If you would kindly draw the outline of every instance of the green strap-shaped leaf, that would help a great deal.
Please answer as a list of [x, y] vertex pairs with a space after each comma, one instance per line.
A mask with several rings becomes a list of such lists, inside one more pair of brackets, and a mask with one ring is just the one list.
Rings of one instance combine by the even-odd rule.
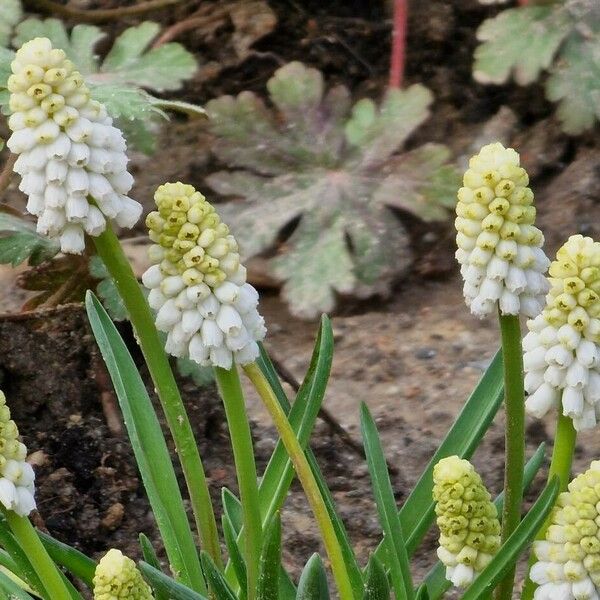
[[258, 587], [256, 595], [256, 600], [279, 600], [281, 556], [281, 522], [279, 513], [276, 513], [270, 521], [264, 531], [263, 547], [261, 551], [260, 566], [258, 583]]
[[[433, 479], [433, 468], [441, 458], [457, 454], [462, 458], [470, 458], [493, 420], [503, 400], [503, 370], [501, 353], [498, 352], [471, 395], [442, 443], [434, 454], [427, 467], [399, 512], [401, 524], [409, 556], [413, 554], [434, 520], [434, 505], [432, 497]], [[388, 569], [389, 567], [382, 544], [374, 551]]]
[[163, 594], [171, 600], [207, 600], [206, 597], [177, 582], [152, 566], [143, 561], [138, 564], [140, 571], [156, 593]]
[[221, 573], [217, 568], [212, 559], [206, 552], [201, 552], [201, 558], [202, 566], [210, 589], [215, 595], [218, 600], [237, 600], [233, 591]]
[[86, 308], [91, 327], [113, 382], [136, 459], [172, 568], [186, 584], [198, 591], [204, 592], [205, 586], [196, 549], [185, 510], [182, 497], [162, 430], [153, 406], [143, 382], [127, 348], [105, 310], [93, 293], [88, 292], [86, 299]]
[[[426, 577], [423, 585], [425, 585], [431, 598], [435, 600], [439, 598], [451, 587], [451, 583], [445, 577], [445, 567], [439, 560], [434, 567], [429, 572]], [[524, 483], [523, 492], [525, 493], [529, 488], [545, 460], [545, 445], [543, 442], [525, 465], [524, 476]], [[502, 516], [502, 511], [504, 496], [502, 492], [494, 501], [496, 507], [499, 515]]]
[[237, 532], [234, 528], [228, 514], [223, 514], [222, 519], [222, 523], [223, 533], [228, 553], [230, 563], [231, 563], [237, 581], [240, 586], [240, 593], [239, 591], [240, 600], [244, 600], [247, 595], [246, 589], [247, 573], [245, 562], [237, 540]]
[[391, 578], [396, 600], [413, 599], [413, 588], [409, 562], [404, 538], [393, 491], [382, 446], [375, 423], [366, 404], [362, 403], [360, 408], [362, 437], [364, 446], [380, 523], [384, 534], [384, 543], [390, 567]]
[[299, 581], [296, 600], [329, 600], [329, 592], [326, 573], [323, 564], [322, 560], [319, 555], [315, 553], [311, 557], [304, 568]]
[[33, 597], [26, 592], [7, 576], [7, 575], [0, 571], [0, 588], [8, 599], [11, 600], [34, 600]]
[[[307, 446], [306, 451], [307, 459], [315, 477], [340, 544], [346, 566], [356, 598], [360, 598], [363, 591], [363, 583], [361, 571], [344, 524], [337, 513], [333, 497], [328, 488], [317, 461], [311, 449]], [[268, 380], [282, 408], [286, 414], [290, 414], [291, 407], [279, 380], [273, 365], [264, 349], [261, 346], [261, 356], [258, 364]], [[289, 420], [297, 434], [297, 425], [294, 420]]]
[[363, 600], [390, 600], [390, 588], [386, 571], [381, 563], [376, 556], [371, 555], [366, 569], [365, 578], [365, 587], [363, 596]]
[[[145, 534], [141, 533], [139, 535], [139, 541], [144, 561], [156, 570], [161, 571], [160, 562], [149, 538]], [[154, 590], [154, 594], [155, 600], [169, 600], [169, 595], [160, 590]]]
[[78, 578], [82, 581], [89, 587], [93, 587], [93, 580], [95, 573], [97, 563], [78, 550], [64, 543], [57, 540], [44, 532], [38, 531], [38, 534], [52, 560], [66, 569], [74, 576]]
[[507, 570], [513, 566], [524, 549], [531, 543], [547, 516], [553, 508], [559, 492], [560, 484], [559, 478], [555, 476], [549, 483], [530, 510], [513, 533], [508, 539], [491, 562], [478, 576], [462, 597], [462, 600], [478, 600], [491, 591], [500, 580]]
[[25, 552], [13, 535], [4, 518], [0, 518], [0, 542], [2, 546], [16, 565], [18, 570], [14, 572], [35, 590], [45, 591], [43, 584]]

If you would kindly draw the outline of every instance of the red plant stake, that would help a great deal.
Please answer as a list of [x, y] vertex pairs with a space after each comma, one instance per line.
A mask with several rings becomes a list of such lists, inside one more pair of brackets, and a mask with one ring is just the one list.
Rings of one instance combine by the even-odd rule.
[[400, 88], [403, 82], [406, 52], [407, 17], [408, 11], [408, 0], [394, 0], [393, 24], [392, 37], [392, 45], [390, 65], [390, 73], [389, 84], [390, 88]]

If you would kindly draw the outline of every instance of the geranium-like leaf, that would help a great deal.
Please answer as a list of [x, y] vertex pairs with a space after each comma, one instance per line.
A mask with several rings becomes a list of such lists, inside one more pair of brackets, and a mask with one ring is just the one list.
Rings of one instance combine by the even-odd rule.
[[571, 29], [572, 23], [567, 14], [560, 5], [551, 6], [529, 6], [505, 10], [495, 17], [484, 21], [477, 33], [477, 38], [483, 43], [476, 49], [473, 73], [476, 80], [482, 83], [504, 84], [513, 73], [516, 82], [522, 85], [530, 84], [537, 79], [542, 71], [550, 66], [559, 47]]
[[148, 46], [156, 36], [160, 28], [158, 24], [151, 22], [145, 22], [125, 30], [117, 39], [102, 65], [101, 69], [102, 77], [108, 77], [112, 83], [125, 83], [160, 91], [179, 89], [185, 80], [193, 76], [197, 68], [196, 59], [179, 43], [168, 43], [156, 48], [147, 50]]
[[113, 280], [101, 258], [98, 256], [93, 256], [89, 262], [89, 272], [92, 278], [97, 281], [96, 289], [97, 293], [110, 317], [115, 321], [122, 321], [128, 319], [128, 313]]
[[373, 195], [373, 199], [380, 204], [401, 209], [414, 214], [425, 221], [445, 220], [448, 216], [448, 210], [454, 206], [456, 201], [456, 191], [460, 185], [460, 179], [455, 169], [448, 166], [449, 150], [444, 146], [436, 144], [427, 144], [393, 159], [390, 163], [391, 173], [385, 177]]
[[356, 282], [351, 258], [345, 236], [345, 220], [341, 211], [333, 216], [325, 228], [323, 223], [309, 214], [304, 215], [290, 240], [290, 250], [276, 259], [273, 264], [273, 273], [285, 281], [282, 291], [283, 296], [290, 305], [292, 313], [302, 318], [315, 319], [320, 313], [332, 311], [336, 302], [335, 292], [350, 293]]
[[11, 37], [13, 27], [21, 20], [23, 12], [20, 0], [3, 0], [0, 4], [0, 46], [5, 47], [8, 43]]
[[36, 233], [35, 226], [16, 215], [0, 211], [0, 263], [15, 266], [27, 260], [32, 265], [36, 265], [56, 255], [60, 249], [58, 244]]
[[588, 40], [583, 38], [578, 35], [574, 35], [568, 40], [554, 69], [546, 84], [546, 94], [549, 100], [559, 102], [557, 114], [562, 123], [564, 131], [571, 134], [578, 134], [592, 126], [596, 120], [600, 120], [600, 42], [597, 36]]
[[221, 195], [237, 199], [218, 208], [237, 238], [244, 259], [269, 251], [274, 258], [267, 258], [272, 274], [283, 282], [282, 293], [294, 314], [309, 319], [334, 308], [338, 293], [364, 297], [388, 292], [393, 281], [407, 272], [412, 260], [408, 233], [390, 207], [400, 208], [426, 220], [447, 218], [446, 206], [453, 206], [458, 179], [454, 168], [448, 165], [449, 151], [443, 146], [427, 145], [405, 154], [399, 153], [404, 141], [427, 116], [432, 94], [422, 86], [388, 92], [380, 106], [370, 100], [359, 101], [352, 111], [347, 89], [339, 86], [325, 93], [321, 73], [296, 62], [278, 69], [268, 84], [273, 110], [253, 93], [243, 92], [235, 98], [227, 96], [211, 101], [207, 107], [214, 137], [213, 152], [233, 170], [216, 172], [207, 178], [207, 183]]
[[405, 90], [391, 89], [387, 92], [379, 109], [372, 100], [366, 99], [359, 100], [353, 107], [352, 116], [346, 125], [346, 136], [349, 143], [359, 149], [362, 157], [362, 163], [366, 166], [371, 166], [383, 163], [392, 154], [401, 148], [408, 137], [429, 115], [429, 106], [433, 99], [431, 92], [421, 84], [415, 84]]

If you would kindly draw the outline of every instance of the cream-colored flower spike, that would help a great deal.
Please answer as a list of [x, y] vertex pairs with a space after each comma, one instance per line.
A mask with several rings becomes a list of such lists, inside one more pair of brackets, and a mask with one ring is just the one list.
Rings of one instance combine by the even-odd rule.
[[466, 302], [473, 314], [481, 318], [495, 311], [498, 305], [502, 314], [535, 317], [541, 312], [548, 287], [544, 274], [550, 262], [542, 250], [544, 239], [540, 230], [534, 226], [536, 213], [526, 171], [520, 165], [518, 152], [497, 142], [483, 147], [479, 154], [471, 158], [458, 195], [456, 226], [458, 248], [456, 255], [464, 281], [463, 291]]
[[548, 295], [546, 307], [542, 314], [527, 323], [529, 331], [523, 342], [524, 351], [525, 386], [529, 396], [526, 402], [526, 408], [529, 413], [540, 417], [556, 406], [567, 416], [571, 417], [577, 431], [594, 427], [600, 417], [600, 243], [581, 235], [571, 236], [558, 252], [550, 267], [550, 277], [551, 289]]
[[157, 328], [168, 333], [165, 350], [174, 356], [189, 358], [201, 365], [230, 369], [234, 362], [243, 365], [254, 361], [260, 355], [257, 342], [263, 340], [266, 332], [263, 319], [257, 311], [258, 293], [246, 280], [246, 270], [240, 263], [237, 242], [210, 204], [192, 186], [181, 183], [168, 183], [159, 187], [155, 195], [158, 211], [149, 214], [146, 221], [154, 244], [148, 253], [154, 265], [145, 272], [142, 279], [145, 286], [151, 290], [148, 299], [152, 308], [158, 311], [156, 321]]
[[487, 566], [500, 547], [500, 526], [495, 505], [491, 502], [489, 493], [473, 466], [467, 461], [455, 455], [441, 460], [435, 465], [433, 475], [434, 484], [433, 495], [436, 505], [437, 524], [440, 530], [438, 557], [446, 567], [446, 578], [457, 587], [467, 587], [475, 578], [477, 574]]
[[126, 144], [121, 131], [114, 126], [103, 105], [91, 99], [83, 78], [62, 50], [53, 48], [48, 38], [35, 38], [20, 47], [11, 66], [12, 72], [7, 85], [11, 93], [9, 127], [13, 132], [6, 145], [18, 156], [14, 169], [22, 178], [19, 188], [28, 196], [27, 211], [38, 217], [37, 229], [40, 234], [59, 239], [62, 252], [79, 254], [85, 249], [84, 234], [99, 236], [106, 228], [106, 219], [114, 219], [119, 226], [131, 227], [140, 219], [142, 206], [127, 196], [134, 180], [127, 170]]
[[593, 461], [589, 470], [575, 478], [568, 486], [568, 491], [559, 495], [544, 541], [535, 541], [534, 550], [538, 562], [531, 567], [530, 578], [539, 585], [534, 596], [534, 600], [599, 600], [600, 596], [600, 511], [600, 461]]
[[148, 584], [144, 581], [133, 560], [123, 555], [119, 550], [110, 549], [100, 561], [96, 569], [93, 581], [94, 589], [94, 600], [154, 600], [152, 591]]
[[28, 516], [36, 507], [34, 496], [35, 492], [35, 477], [33, 469], [30, 464], [26, 462], [27, 448], [19, 439], [19, 432], [16, 424], [11, 418], [11, 414], [4, 393], [0, 390], [0, 502], [6, 509], [11, 510], [21, 516]]

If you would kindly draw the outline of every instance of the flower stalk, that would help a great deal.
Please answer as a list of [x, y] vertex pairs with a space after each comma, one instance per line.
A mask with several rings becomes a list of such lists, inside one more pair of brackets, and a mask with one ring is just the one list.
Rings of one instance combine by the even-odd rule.
[[[259, 573], [259, 563], [262, 545], [262, 525], [258, 489], [258, 481], [254, 456], [252, 439], [237, 367], [227, 370], [215, 366], [215, 374], [220, 394], [223, 401], [233, 450], [243, 515], [243, 522], [245, 531], [244, 540], [245, 556], [247, 575], [246, 587], [248, 600], [255, 600]], [[245, 582], [239, 582], [241, 586]]]
[[[505, 405], [506, 422], [505, 431], [505, 479], [504, 488], [505, 498], [503, 510], [501, 537], [504, 544], [518, 525], [521, 519], [522, 490], [523, 486], [525, 450], [524, 372], [519, 317], [515, 315], [499, 315], [504, 367]], [[505, 576], [496, 590], [496, 600], [511, 600], [515, 573], [514, 567]]]
[[341, 600], [353, 600], [354, 596], [341, 548], [326, 507], [315, 479], [302, 448], [295, 435], [284, 412], [279, 404], [271, 387], [256, 363], [251, 363], [243, 366], [246, 374], [252, 383], [270, 414], [272, 419], [289, 456], [321, 532], [322, 538], [330, 561], [333, 574]]
[[17, 541], [26, 554], [45, 589], [39, 591], [43, 593], [45, 600], [71, 600], [71, 595], [56, 566], [50, 557], [28, 518], [19, 516], [15, 512], [3, 509], [4, 514], [9, 526]]
[[112, 228], [108, 225], [103, 234], [93, 238], [98, 253], [112, 277], [125, 305], [162, 405], [176, 448], [186, 481], [196, 523], [202, 546], [211, 556], [217, 565], [222, 566], [222, 560], [215, 517], [204, 469], [193, 432], [166, 354], [154, 324], [154, 318], [123, 250]]

